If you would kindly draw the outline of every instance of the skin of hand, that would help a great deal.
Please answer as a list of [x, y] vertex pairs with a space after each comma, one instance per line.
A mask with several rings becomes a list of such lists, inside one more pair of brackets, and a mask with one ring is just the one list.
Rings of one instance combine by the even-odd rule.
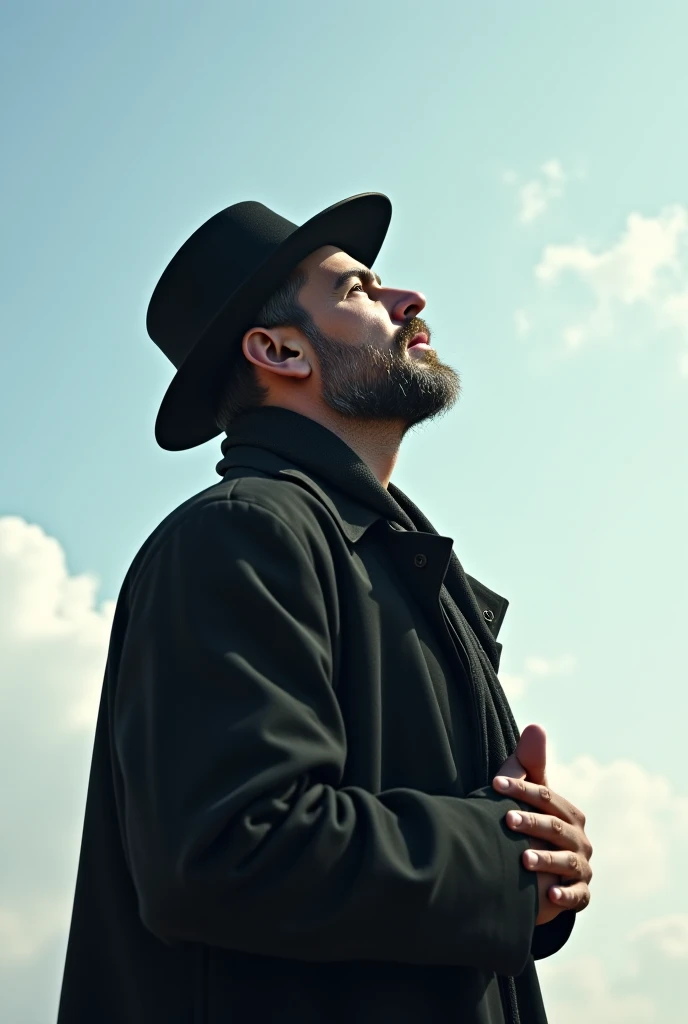
[[546, 733], [539, 725], [529, 725], [524, 729], [515, 751], [504, 763], [493, 780], [493, 787], [498, 793], [534, 807], [540, 813], [508, 811], [506, 818], [508, 827], [532, 837], [531, 847], [522, 855], [525, 868], [538, 873], [539, 908], [536, 925], [547, 924], [563, 910], [583, 911], [590, 901], [589, 883], [593, 875], [589, 863], [593, 848], [584, 830], [585, 820], [584, 813], [564, 798], [549, 789], [546, 773]]

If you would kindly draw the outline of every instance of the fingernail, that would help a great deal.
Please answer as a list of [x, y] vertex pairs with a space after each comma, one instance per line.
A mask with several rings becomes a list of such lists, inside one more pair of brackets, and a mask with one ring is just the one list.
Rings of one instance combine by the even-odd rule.
[[527, 851], [525, 855], [526, 862], [529, 867], [535, 866], [538, 862], [539, 858], [537, 853], [533, 851]]
[[517, 812], [511, 812], [509, 818], [509, 823], [514, 826], [518, 826], [521, 825], [523, 819], [521, 814]]
[[496, 784], [498, 788], [504, 791], [508, 789], [510, 784], [508, 779], [504, 777], [498, 777], [496, 780]]
[[562, 891], [559, 887], [554, 887], [552, 890], [552, 895], [554, 899], [561, 899], [562, 897]]

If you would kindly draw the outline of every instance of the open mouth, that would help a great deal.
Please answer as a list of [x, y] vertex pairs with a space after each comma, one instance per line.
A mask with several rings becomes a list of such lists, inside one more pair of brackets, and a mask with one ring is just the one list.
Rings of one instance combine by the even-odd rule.
[[421, 348], [423, 349], [427, 349], [431, 347], [428, 341], [428, 336], [424, 333], [419, 333], [410, 340], [407, 346], [408, 350]]

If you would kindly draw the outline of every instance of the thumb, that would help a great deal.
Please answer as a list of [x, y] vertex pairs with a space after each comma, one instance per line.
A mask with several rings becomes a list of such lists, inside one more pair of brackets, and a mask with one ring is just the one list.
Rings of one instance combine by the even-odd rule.
[[515, 752], [507, 758], [496, 774], [499, 776], [505, 776], [508, 778], [526, 780], [527, 773], [525, 769], [518, 759]]
[[530, 724], [523, 731], [514, 754], [527, 772], [528, 780], [537, 784], [547, 785], [546, 772], [546, 733], [542, 727], [536, 724]]

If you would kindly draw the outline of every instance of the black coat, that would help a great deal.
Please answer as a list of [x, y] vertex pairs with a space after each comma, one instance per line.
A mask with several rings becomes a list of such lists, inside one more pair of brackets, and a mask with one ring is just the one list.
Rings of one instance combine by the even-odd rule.
[[[243, 417], [240, 439], [220, 466], [224, 479], [184, 503], [161, 523], [134, 558], [118, 597], [98, 717], [58, 1024], [241, 1024], [251, 1021], [309, 1024], [504, 1024], [501, 976], [515, 974], [521, 1024], [545, 1024], [533, 959], [560, 949], [571, 930], [573, 914], [536, 929], [537, 878], [520, 864], [529, 840], [508, 831], [503, 819], [515, 802], [498, 796], [476, 768], [476, 723], [464, 667], [440, 611], [438, 596], [451, 550], [451, 539], [393, 528], [377, 500], [384, 490], [360, 458], [329, 430], [288, 410], [267, 408]], [[497, 635], [506, 601], [468, 577]], [[276, 453], [285, 437], [298, 460]]]

